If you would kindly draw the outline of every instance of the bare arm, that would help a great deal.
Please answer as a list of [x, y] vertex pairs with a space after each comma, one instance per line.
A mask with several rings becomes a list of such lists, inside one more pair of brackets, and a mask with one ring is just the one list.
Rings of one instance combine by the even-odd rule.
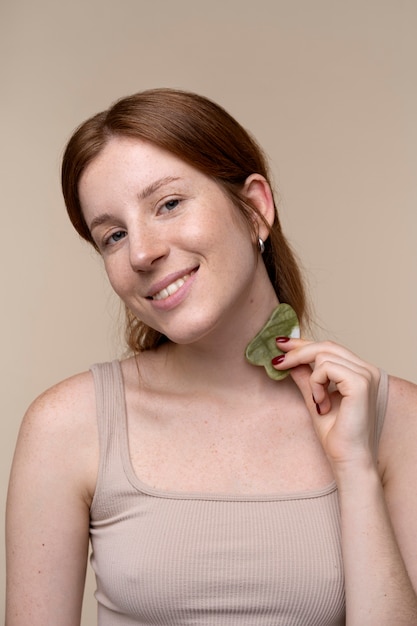
[[97, 465], [97, 435], [95, 425], [94, 392], [90, 374], [83, 374], [58, 385], [41, 396], [29, 409], [23, 421], [16, 448], [9, 485], [6, 526], [7, 562], [6, 626], [76, 626], [80, 621], [89, 539], [89, 506], [94, 488]]
[[[302, 392], [310, 412], [319, 438], [331, 464], [338, 487], [341, 515], [342, 545], [345, 573], [347, 626], [411, 626], [417, 623], [417, 491], [414, 486], [417, 470], [417, 387], [404, 381], [390, 380], [390, 400], [380, 449], [379, 464], [375, 460], [372, 446], [375, 423], [376, 394], [379, 378], [379, 371], [343, 348], [331, 343], [316, 344], [299, 340], [291, 340], [281, 348], [288, 351], [284, 360], [278, 367], [292, 368], [292, 376]], [[331, 392], [330, 382], [336, 390]]]
[[390, 380], [390, 399], [380, 447], [379, 463], [383, 481], [373, 465], [352, 471], [341, 482], [342, 531], [344, 539], [344, 555], [347, 583], [348, 624], [374, 623], [410, 626], [417, 623], [417, 493], [415, 487], [415, 477], [417, 469], [417, 455], [415, 443], [417, 439], [417, 387], [401, 380]]
[[397, 542], [415, 593], [417, 595], [417, 490], [416, 486], [417, 464], [417, 386], [401, 379], [391, 378], [390, 387], [390, 396], [385, 423], [380, 444], [380, 462], [385, 499]]

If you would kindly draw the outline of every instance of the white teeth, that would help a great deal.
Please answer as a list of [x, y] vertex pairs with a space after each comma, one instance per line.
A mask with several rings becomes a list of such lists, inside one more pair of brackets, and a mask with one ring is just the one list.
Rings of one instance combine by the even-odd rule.
[[153, 300], [160, 300], [164, 299], [173, 294], [190, 278], [191, 274], [188, 274], [183, 277], [177, 280], [172, 283], [165, 288], [160, 291], [153, 296]]

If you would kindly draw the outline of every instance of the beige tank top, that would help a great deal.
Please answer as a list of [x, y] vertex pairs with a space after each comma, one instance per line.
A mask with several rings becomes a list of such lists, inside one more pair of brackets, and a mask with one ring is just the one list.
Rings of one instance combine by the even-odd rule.
[[[98, 626], [201, 626], [335, 626], [345, 624], [344, 584], [340, 537], [340, 520], [336, 484], [311, 492], [265, 496], [230, 496], [207, 494], [166, 493], [148, 487], [135, 475], [130, 461], [123, 382], [120, 363], [116, 361], [92, 366], [96, 390], [100, 445], [100, 465], [96, 490], [91, 509], [92, 566], [97, 577]], [[388, 392], [388, 376], [383, 371], [378, 396], [378, 427], [376, 446], [382, 427]]]

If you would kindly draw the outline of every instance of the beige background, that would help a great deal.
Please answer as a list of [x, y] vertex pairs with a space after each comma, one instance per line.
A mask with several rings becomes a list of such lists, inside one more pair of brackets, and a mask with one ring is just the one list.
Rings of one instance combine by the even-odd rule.
[[[281, 210], [286, 229], [307, 268], [321, 334], [336, 339], [393, 373], [416, 381], [417, 327], [416, 267], [417, 133], [416, 119], [417, 3], [413, 0], [224, 0], [204, 2], [197, 0], [71, 0], [0, 0], [1, 113], [1, 227], [2, 345], [0, 458], [2, 505], [5, 499], [8, 473], [19, 422], [27, 405], [42, 389], [98, 360], [119, 356], [119, 308], [109, 291], [99, 260], [74, 234], [65, 215], [59, 187], [59, 164], [63, 145], [74, 126], [120, 96], [152, 86], [169, 86], [195, 90], [220, 102], [254, 133], [270, 156], [281, 199]], [[90, 579], [83, 625], [93, 625], [95, 609]]]

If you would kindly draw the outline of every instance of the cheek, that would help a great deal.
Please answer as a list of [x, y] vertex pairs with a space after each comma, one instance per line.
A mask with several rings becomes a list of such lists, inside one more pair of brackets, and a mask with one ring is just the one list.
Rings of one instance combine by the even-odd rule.
[[108, 278], [109, 282], [116, 294], [123, 298], [128, 291], [129, 290], [130, 274], [126, 269], [126, 267], [120, 263], [118, 263], [116, 259], [113, 258], [104, 262], [104, 268]]
[[208, 207], [204, 212], [199, 212], [198, 217], [187, 225], [187, 237], [188, 241], [196, 250], [206, 248], [211, 251], [222, 250], [224, 254], [239, 250], [250, 252], [254, 245], [248, 225], [236, 215], [234, 207], [226, 206], [217, 206], [213, 203], [212, 207]]

